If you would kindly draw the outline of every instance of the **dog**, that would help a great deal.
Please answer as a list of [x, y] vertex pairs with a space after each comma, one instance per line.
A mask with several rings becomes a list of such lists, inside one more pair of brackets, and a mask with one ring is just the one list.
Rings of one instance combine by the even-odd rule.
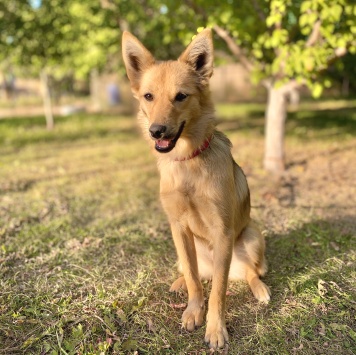
[[232, 144], [225, 135], [217, 130], [214, 109], [209, 90], [209, 80], [213, 72], [213, 45], [211, 29], [203, 29], [192, 41], [176, 61], [157, 62], [153, 56], [136, 37], [127, 31], [123, 33], [122, 46], [123, 58], [133, 94], [139, 102], [138, 118], [144, 134], [154, 149], [157, 159], [160, 176], [160, 197], [163, 208], [168, 217], [178, 257], [179, 270], [183, 275], [172, 284], [170, 291], [177, 291], [181, 288], [188, 291], [188, 304], [182, 316], [182, 327], [190, 331], [204, 323], [205, 305], [201, 279], [212, 279], [212, 289], [209, 297], [205, 341], [214, 349], [224, 347], [228, 340], [225, 317], [225, 303], [228, 280], [246, 279], [256, 299], [267, 303], [270, 299], [270, 290], [259, 278], [266, 273], [265, 250], [265, 241], [257, 226], [250, 218], [250, 194], [246, 178], [242, 170], [233, 159], [231, 152]]

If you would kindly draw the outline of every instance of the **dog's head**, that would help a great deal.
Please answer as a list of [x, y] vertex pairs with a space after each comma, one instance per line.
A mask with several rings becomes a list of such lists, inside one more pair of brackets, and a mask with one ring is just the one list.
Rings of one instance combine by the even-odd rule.
[[202, 112], [207, 105], [206, 100], [209, 79], [213, 71], [213, 47], [211, 29], [205, 29], [197, 35], [176, 61], [157, 62], [152, 55], [135, 36], [125, 30], [122, 42], [123, 57], [133, 93], [140, 103], [140, 114], [144, 121], [144, 130], [155, 143], [155, 149], [161, 153], [171, 152], [180, 138], [184, 139], [188, 135], [194, 135], [194, 122], [202, 116]]

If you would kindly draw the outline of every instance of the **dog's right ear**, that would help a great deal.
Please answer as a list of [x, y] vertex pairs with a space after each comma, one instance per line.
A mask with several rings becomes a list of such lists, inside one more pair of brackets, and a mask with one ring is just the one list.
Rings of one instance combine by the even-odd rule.
[[123, 59], [125, 64], [128, 77], [131, 83], [132, 90], [134, 94], [137, 94], [139, 87], [140, 82], [143, 71], [145, 70], [155, 63], [155, 59], [152, 55], [143, 45], [136, 37], [127, 31], [124, 31], [122, 38], [122, 49]]

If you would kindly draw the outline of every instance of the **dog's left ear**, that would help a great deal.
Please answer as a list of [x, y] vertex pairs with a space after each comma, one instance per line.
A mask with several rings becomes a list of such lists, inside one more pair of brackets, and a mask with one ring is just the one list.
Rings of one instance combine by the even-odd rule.
[[201, 85], [207, 85], [209, 79], [213, 73], [213, 48], [212, 33], [210, 28], [206, 28], [197, 35], [178, 59], [180, 61], [185, 62], [193, 68], [199, 75], [201, 81], [200, 82]]

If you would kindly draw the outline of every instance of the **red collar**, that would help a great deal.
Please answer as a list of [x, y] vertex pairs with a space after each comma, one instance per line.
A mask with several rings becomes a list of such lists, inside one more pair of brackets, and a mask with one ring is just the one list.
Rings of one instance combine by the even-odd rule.
[[189, 157], [178, 159], [180, 158], [176, 158], [175, 161], [184, 161], [192, 159], [200, 154], [210, 146], [210, 143], [213, 137], [213, 135], [210, 136], [210, 137], [206, 139], [202, 145], [191, 154], [193, 155], [187, 156]]

